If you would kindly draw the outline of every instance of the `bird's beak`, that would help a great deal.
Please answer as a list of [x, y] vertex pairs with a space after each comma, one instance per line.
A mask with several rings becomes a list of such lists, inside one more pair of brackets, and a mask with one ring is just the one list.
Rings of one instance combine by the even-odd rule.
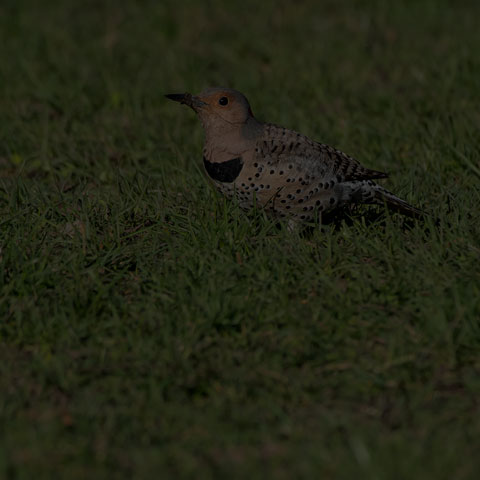
[[181, 94], [166, 94], [165, 97], [171, 100], [179, 102], [186, 105], [190, 107], [196, 111], [203, 106], [207, 104], [201, 100], [197, 97], [192, 95], [189, 93], [183, 93]]

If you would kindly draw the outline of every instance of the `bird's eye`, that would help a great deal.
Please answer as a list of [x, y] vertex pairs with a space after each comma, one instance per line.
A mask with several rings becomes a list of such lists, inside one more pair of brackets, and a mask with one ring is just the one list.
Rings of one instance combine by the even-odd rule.
[[225, 106], [228, 104], [228, 98], [226, 97], [221, 97], [218, 102], [220, 105]]

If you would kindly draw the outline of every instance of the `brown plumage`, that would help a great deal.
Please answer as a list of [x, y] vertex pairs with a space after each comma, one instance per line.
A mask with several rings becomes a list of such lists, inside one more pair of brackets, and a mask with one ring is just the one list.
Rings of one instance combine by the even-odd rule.
[[230, 197], [236, 197], [243, 208], [250, 208], [255, 202], [276, 216], [299, 222], [316, 220], [321, 212], [326, 212], [351, 203], [384, 204], [402, 214], [419, 218], [423, 213], [380, 186], [374, 180], [386, 178], [387, 174], [363, 167], [359, 162], [344, 153], [329, 146], [316, 142], [297, 132], [272, 124], [259, 122], [254, 117], [247, 99], [238, 91], [225, 88], [209, 88], [196, 97], [188, 93], [166, 95], [169, 99], [181, 102], [191, 107], [198, 115], [205, 130], [204, 161], [205, 170], [220, 192]]

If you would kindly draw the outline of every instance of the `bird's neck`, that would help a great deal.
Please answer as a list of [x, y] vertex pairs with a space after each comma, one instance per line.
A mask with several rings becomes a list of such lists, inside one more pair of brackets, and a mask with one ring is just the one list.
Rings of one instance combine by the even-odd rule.
[[262, 124], [253, 117], [250, 117], [244, 124], [232, 124], [225, 122], [214, 125], [210, 124], [204, 125], [205, 133], [205, 144], [204, 153], [208, 160], [217, 162], [240, 156], [245, 152], [254, 149], [258, 138], [262, 132]]

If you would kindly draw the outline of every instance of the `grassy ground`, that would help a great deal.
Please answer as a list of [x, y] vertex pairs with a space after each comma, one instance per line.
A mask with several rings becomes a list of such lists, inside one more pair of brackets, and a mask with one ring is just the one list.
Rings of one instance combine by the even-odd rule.
[[[0, 343], [0, 477], [20, 479], [83, 478], [261, 478], [478, 479], [480, 439], [480, 114], [479, 3], [475, 1], [269, 1], [51, 1], [5, 0], [0, 7]], [[308, 234], [290, 233], [256, 211], [247, 216], [211, 190], [201, 169], [202, 130], [192, 112], [162, 98], [164, 93], [199, 90], [212, 85], [232, 86], [246, 93], [257, 117], [288, 126], [351, 153], [369, 167], [390, 172], [386, 186], [440, 220], [407, 226], [399, 216], [353, 217]]]

